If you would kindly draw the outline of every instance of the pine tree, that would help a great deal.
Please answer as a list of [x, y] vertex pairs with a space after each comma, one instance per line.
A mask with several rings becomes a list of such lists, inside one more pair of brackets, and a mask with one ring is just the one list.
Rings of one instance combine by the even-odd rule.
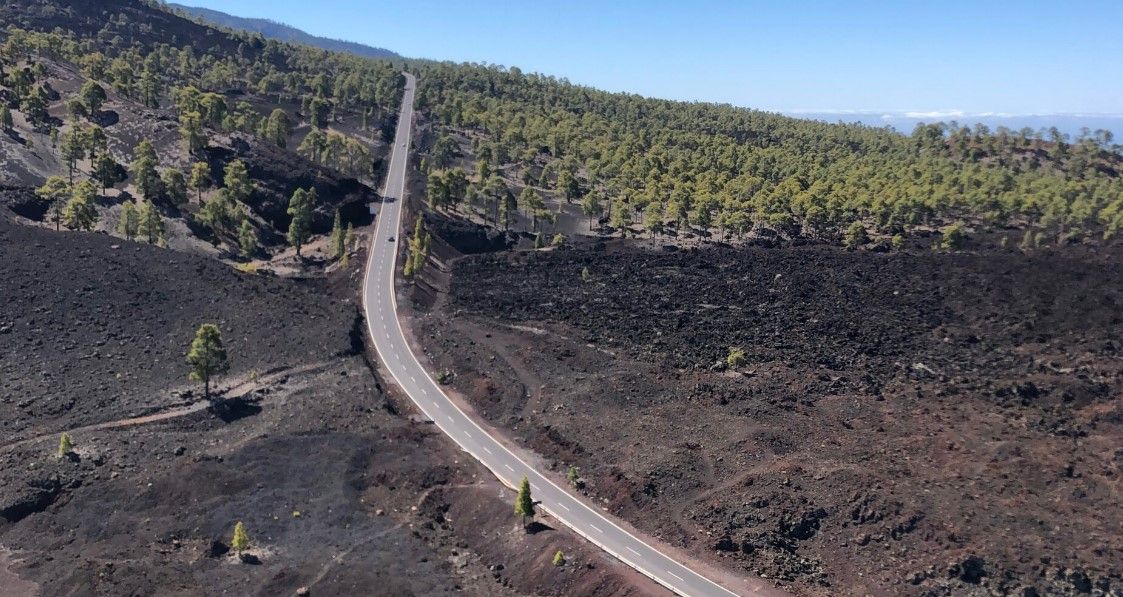
[[50, 176], [43, 185], [36, 190], [36, 194], [40, 197], [50, 202], [54, 212], [54, 220], [56, 224], [56, 230], [60, 229], [62, 219], [61, 208], [63, 200], [67, 199], [72, 193], [72, 185], [65, 179], [60, 176]]
[[98, 155], [94, 162], [93, 178], [102, 186], [103, 192], [114, 185], [121, 180], [121, 174], [123, 171], [120, 166], [112, 157], [108, 151], [102, 151]]
[[62, 458], [73, 452], [73, 442], [69, 433], [63, 432], [60, 437], [59, 443], [57, 451], [57, 457]]
[[535, 508], [528, 479], [524, 476], [521, 482], [516, 499], [515, 508], [514, 507], [515, 514], [519, 516], [525, 526], [528, 519], [532, 519], [535, 515]]
[[239, 160], [234, 160], [227, 165], [224, 172], [224, 185], [230, 199], [236, 202], [243, 202], [247, 200], [253, 191], [253, 184], [249, 177], [247, 168], [243, 162]]
[[331, 256], [334, 259], [341, 258], [345, 251], [345, 233], [342, 227], [341, 214], [337, 208], [335, 215], [330, 238]]
[[239, 241], [239, 247], [244, 258], [250, 258], [258, 251], [258, 238], [255, 230], [248, 218], [244, 218], [240, 226], [238, 235]]
[[164, 228], [164, 224], [163, 219], [151, 200], [146, 198], [141, 203], [138, 213], [138, 234], [146, 239], [149, 244], [157, 244], [163, 240]]
[[7, 105], [0, 104], [0, 129], [7, 131], [11, 130], [14, 124], [11, 112]]
[[118, 222], [117, 231], [120, 235], [131, 241], [136, 237], [139, 225], [139, 217], [136, 209], [132, 201], [128, 201], [123, 204], [121, 214]]
[[98, 220], [98, 213], [94, 204], [96, 193], [96, 187], [89, 181], [85, 181], [74, 186], [71, 198], [67, 203], [62, 215], [63, 221], [67, 227], [73, 229], [92, 230]]
[[287, 213], [292, 217], [287, 236], [289, 243], [295, 247], [297, 256], [300, 257], [302, 247], [307, 241], [310, 236], [312, 211], [312, 199], [309, 193], [302, 189], [297, 189], [290, 200]]
[[147, 199], [153, 199], [159, 196], [160, 192], [161, 182], [157, 169], [158, 161], [155, 150], [151, 142], [146, 139], [140, 142], [134, 151], [135, 158], [128, 169], [140, 194]]
[[77, 162], [84, 157], [86, 150], [86, 144], [84, 131], [76, 125], [72, 125], [69, 129], [62, 137], [60, 147], [60, 156], [67, 166], [69, 177], [69, 181], [73, 184], [73, 176], [74, 172], [77, 168]]
[[226, 350], [222, 342], [219, 330], [214, 324], [202, 324], [197, 331], [187, 354], [187, 361], [191, 367], [189, 378], [194, 381], [202, 381], [204, 385], [204, 397], [209, 400], [210, 380], [212, 376], [227, 372], [230, 366]]
[[168, 168], [163, 171], [161, 178], [164, 192], [173, 205], [180, 206], [187, 202], [187, 190], [185, 178], [179, 170], [174, 168]]
[[240, 553], [246, 551], [249, 547], [250, 543], [250, 539], [244, 525], [241, 521], [238, 521], [235, 526], [231, 542], [231, 546], [234, 551]]
[[202, 192], [210, 188], [211, 184], [210, 169], [207, 163], [203, 162], [195, 162], [192, 167], [189, 180], [190, 187], [197, 192], [198, 203], [202, 203], [201, 196]]

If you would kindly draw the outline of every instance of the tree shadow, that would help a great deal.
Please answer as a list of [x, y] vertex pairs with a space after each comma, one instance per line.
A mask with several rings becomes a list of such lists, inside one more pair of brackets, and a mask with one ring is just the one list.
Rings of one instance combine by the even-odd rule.
[[542, 532], [555, 530], [554, 528], [547, 525], [538, 521], [534, 521], [525, 526], [527, 534], [534, 535]]
[[229, 423], [240, 419], [259, 414], [263, 409], [257, 404], [249, 401], [242, 397], [236, 397], [227, 399], [213, 399], [207, 409], [210, 413], [214, 415], [224, 422]]

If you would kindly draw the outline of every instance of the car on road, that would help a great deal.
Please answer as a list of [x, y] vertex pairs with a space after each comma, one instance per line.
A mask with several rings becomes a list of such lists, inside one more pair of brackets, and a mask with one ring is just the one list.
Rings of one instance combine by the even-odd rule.
[[394, 242], [395, 240], [396, 239], [392, 236], [391, 235], [388, 239], [388, 242]]

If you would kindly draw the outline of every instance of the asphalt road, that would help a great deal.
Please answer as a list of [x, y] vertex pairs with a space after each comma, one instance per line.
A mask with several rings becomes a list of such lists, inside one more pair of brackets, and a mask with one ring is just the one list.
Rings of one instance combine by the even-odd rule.
[[620, 527], [594, 507], [588, 505], [532, 468], [483, 429], [448, 397], [415, 357], [406, 340], [397, 316], [394, 279], [403, 201], [416, 81], [412, 75], [407, 75], [407, 84], [383, 194], [386, 199], [378, 215], [364, 283], [363, 298], [368, 330], [382, 364], [423, 413], [460, 446], [487, 467], [506, 485], [516, 488], [525, 475], [530, 481], [533, 496], [542, 510], [615, 557], [678, 594], [691, 596], [736, 594], [697, 573]]

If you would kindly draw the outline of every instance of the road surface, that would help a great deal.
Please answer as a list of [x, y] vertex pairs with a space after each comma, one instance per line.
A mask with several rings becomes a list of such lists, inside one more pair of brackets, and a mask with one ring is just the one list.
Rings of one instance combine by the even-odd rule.
[[421, 411], [462, 448], [481, 462], [509, 487], [517, 487], [524, 476], [528, 478], [539, 507], [576, 532], [620, 560], [678, 594], [694, 596], [713, 595], [737, 595], [683, 565], [617, 525], [596, 509], [588, 505], [532, 468], [485, 431], [447, 396], [414, 356], [403, 333], [397, 314], [394, 279], [398, 243], [402, 241], [400, 231], [416, 81], [412, 75], [406, 75], [407, 83], [383, 193], [384, 201], [377, 219], [364, 281], [363, 298], [368, 330], [382, 364]]

